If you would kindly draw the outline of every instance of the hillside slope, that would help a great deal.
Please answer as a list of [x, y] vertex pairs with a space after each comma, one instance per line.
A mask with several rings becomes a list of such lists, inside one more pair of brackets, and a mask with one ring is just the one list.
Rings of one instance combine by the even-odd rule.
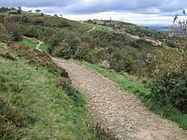
[[51, 55], [67, 59], [71, 58], [75, 59], [88, 61], [92, 63], [101, 64], [99, 63], [107, 62], [109, 67], [119, 72], [128, 72], [140, 76], [153, 77], [157, 71], [164, 69], [162, 64], [169, 64], [173, 59], [180, 60], [180, 53], [174, 49], [169, 48], [172, 47], [176, 47], [176, 43], [174, 38], [170, 39], [166, 33], [161, 33], [144, 28], [133, 24], [117, 21], [101, 21], [97, 20], [90, 22], [91, 21], [83, 22], [73, 21], [69, 20], [59, 17], [42, 14], [35, 14], [23, 11], [21, 14], [19, 14], [9, 8], [6, 12], [0, 12], [0, 21], [6, 28], [7, 32], [11, 33], [12, 28], [24, 36], [33, 37], [41, 40], [46, 43], [46, 49]]
[[[84, 97], [72, 86], [67, 74], [62, 68], [58, 67], [46, 53], [41, 52], [36, 49], [21, 45], [15, 42], [9, 46], [6, 44], [0, 42], [0, 139], [4, 140], [33, 139], [38, 139], [45, 140], [43, 139], [70, 140], [96, 140], [107, 139], [107, 137], [104, 133], [98, 134], [91, 130], [92, 123], [90, 120], [86, 107]], [[100, 131], [98, 127], [97, 131]]]
[[[7, 138], [5, 131], [10, 129], [11, 138], [18, 137], [24, 138], [27, 136], [46, 138], [53, 137], [57, 139], [74, 139], [78, 138], [85, 139], [96, 139], [100, 140], [113, 139], [113, 133], [108, 133], [98, 125], [91, 127], [91, 133], [87, 124], [87, 112], [85, 108], [85, 103], [81, 94], [76, 89], [71, 86], [71, 82], [63, 68], [58, 66], [52, 61], [51, 56], [67, 59], [75, 59], [81, 61], [86, 61], [103, 67], [114, 72], [120, 74], [120, 79], [126, 78], [125, 75], [132, 75], [132, 77], [136, 77], [134, 81], [131, 79], [119, 80], [120, 85], [127, 82], [125, 90], [130, 88], [135, 93], [141, 94], [140, 99], [144, 98], [149, 100], [153, 110], [162, 116], [166, 117], [179, 123], [182, 128], [186, 129], [186, 113], [187, 89], [185, 85], [187, 84], [186, 49], [187, 43], [186, 38], [178, 39], [174, 37], [170, 37], [166, 34], [153, 31], [133, 24], [116, 21], [105, 21], [99, 20], [83, 22], [73, 21], [59, 17], [21, 11], [21, 13], [14, 9], [0, 8], [0, 37], [1, 47], [0, 56], [2, 63], [1, 77], [2, 104], [3, 111], [1, 121], [3, 127], [0, 129], [3, 137]], [[114, 110], [119, 109], [126, 118], [124, 110], [129, 108], [121, 108], [121, 104], [126, 105], [117, 96], [121, 97], [125, 100], [126, 94], [124, 95], [104, 79], [94, 73], [75, 64], [62, 61], [63, 66], [71, 73], [76, 74], [74, 79], [78, 77], [77, 83], [84, 84], [82, 90], [88, 90], [85, 95], [92, 93], [95, 94], [95, 90], [91, 88], [96, 88], [98, 93], [98, 101], [105, 95], [111, 99], [116, 99]], [[153, 132], [148, 131], [142, 121], [138, 122], [146, 113], [147, 109], [144, 107], [137, 101], [130, 112], [131, 115], [135, 114], [134, 119], [138, 127], [142, 128], [149, 137], [155, 136], [161, 139], [165, 137], [164, 131], [166, 131], [166, 135], [171, 135], [170, 139], [179, 137], [180, 131], [182, 139], [184, 135], [183, 130], [177, 128], [175, 124], [160, 118], [152, 113], [145, 122]], [[30, 120], [30, 114], [26, 114], [29, 104], [40, 105], [38, 109], [49, 115], [49, 118], [55, 118], [55, 120], [49, 120], [41, 114], [37, 114], [40, 118], [38, 119], [31, 115], [31, 123]], [[18, 123], [12, 118], [12, 114], [16, 114], [18, 108], [18, 117], [22, 112], [25, 117], [23, 126]], [[117, 135], [121, 126], [119, 123], [119, 129], [110, 118], [110, 114], [105, 110], [108, 120], [108, 124], [112, 123], [115, 128]], [[155, 124], [156, 130], [161, 129], [162, 135], [159, 137], [154, 130], [153, 125], [147, 121], [151, 120]], [[98, 86], [99, 81], [93, 77], [96, 82], [92, 83], [91, 74], [103, 81], [103, 85]], [[167, 124], [160, 128], [154, 121], [154, 119]], [[107, 96], [104, 85], [108, 85], [107, 89], [112, 87], [111, 91], [106, 92], [113, 92]], [[33, 133], [42, 127], [44, 127], [42, 135]], [[136, 134], [129, 133], [129, 137], [134, 137], [139, 132], [138, 128], [134, 128]], [[132, 112], [137, 109], [146, 110], [142, 116], [138, 111]], [[76, 75], [77, 70], [82, 74], [81, 71], [85, 71], [87, 75], [80, 75]], [[38, 98], [27, 98], [27, 93], [32, 94]], [[54, 123], [54, 127], [49, 127], [42, 126], [46, 123], [49, 125]], [[7, 96], [8, 92], [19, 93], [12, 96]], [[130, 131], [131, 127], [124, 126], [124, 130]], [[32, 112], [37, 112], [37, 108], [31, 108]], [[171, 134], [171, 130], [176, 131], [177, 135]], [[68, 130], [61, 135], [60, 132], [64, 129]], [[7, 109], [12, 113], [6, 115]], [[114, 115], [114, 119], [120, 119], [112, 112]], [[133, 124], [133, 120], [129, 120], [129, 124]], [[132, 100], [138, 100], [134, 95]], [[43, 110], [45, 106], [49, 110]], [[141, 83], [137, 80], [143, 79]], [[61, 113], [60, 107], [64, 109]], [[62, 115], [62, 119], [57, 119]], [[6, 122], [6, 118], [11, 119]], [[30, 126], [31, 131], [27, 131]], [[101, 102], [97, 105], [103, 105]], [[110, 106], [107, 101], [106, 105]], [[147, 91], [146, 85], [149, 87]], [[54, 92], [54, 96], [50, 95]], [[123, 117], [121, 121], [125, 121]], [[27, 101], [28, 99], [29, 103], [23, 101]], [[63, 122], [64, 120], [69, 123]], [[19, 103], [16, 103], [17, 99]]]

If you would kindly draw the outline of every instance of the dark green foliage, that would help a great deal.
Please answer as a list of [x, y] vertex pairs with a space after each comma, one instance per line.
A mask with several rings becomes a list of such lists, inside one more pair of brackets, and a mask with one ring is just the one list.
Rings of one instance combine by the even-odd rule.
[[19, 5], [17, 12], [19, 13], [17, 14], [21, 14], [22, 10], [20, 6]]
[[187, 103], [187, 76], [186, 74], [172, 71], [166, 71], [162, 73], [161, 73], [159, 77], [158, 77], [152, 82], [151, 87], [151, 91], [150, 98], [151, 98], [157, 102], [162, 106], [163, 105], [171, 105], [185, 112], [187, 112], [187, 107], [186, 109]]
[[175, 41], [169, 40], [165, 43], [170, 47], [172, 48], [176, 48], [177, 45]]
[[7, 25], [6, 23], [6, 28], [10, 36], [12, 41], [21, 41], [22, 39], [22, 33], [19, 26], [15, 23], [8, 23]]
[[111, 48], [107, 51], [109, 51], [108, 58], [109, 63], [111, 68], [114, 70], [118, 72], [124, 72], [133, 73], [133, 72], [136, 68], [137, 67], [135, 59], [136, 60], [137, 58], [135, 57], [137, 57], [135, 53], [133, 53], [133, 50], [127, 49], [122, 49], [114, 48], [116, 49]]
[[6, 7], [1, 7], [0, 9], [0, 13], [2, 13], [10, 11], [10, 9]]
[[147, 41], [143, 39], [139, 39], [136, 41], [132, 42], [131, 46], [132, 44], [132, 47], [136, 48], [145, 47], [143, 48], [149, 47], [153, 47], [152, 43], [151, 42], [147, 42]]
[[49, 43], [51, 47], [49, 47], [49, 52], [60, 57], [62, 57], [66, 59], [75, 58], [75, 55], [78, 48], [79, 48], [80, 42], [79, 38], [78, 38], [73, 34], [67, 34], [63, 32], [58, 32], [60, 33], [53, 34], [51, 38], [48, 40], [48, 44]]
[[61, 28], [66, 27], [71, 27], [71, 26], [67, 21], [63, 20], [62, 20], [60, 24], [57, 26]]
[[90, 50], [91, 50], [87, 43], [85, 43], [81, 44], [81, 45], [77, 47], [74, 58], [80, 60], [84, 60], [91, 61], [92, 57], [91, 59]]
[[16, 30], [12, 32], [11, 37], [13, 41], [21, 41], [22, 39], [22, 33], [21, 35], [20, 31]]
[[23, 29], [24, 27], [23, 34], [28, 37], [33, 37], [38, 38], [39, 36], [39, 31], [37, 27], [32, 25], [28, 26], [24, 26]]
[[6, 22], [10, 23], [15, 22], [13, 23], [20, 22], [22, 21], [22, 17], [19, 15], [11, 15], [13, 16], [6, 17]]
[[47, 42], [50, 46], [49, 49], [49, 53], [52, 53], [53, 50], [60, 45], [60, 44], [64, 39], [65, 37], [64, 32], [60, 32], [52, 34], [50, 38], [49, 38]]
[[93, 43], [95, 44], [92, 44], [96, 47], [109, 47], [107, 46], [119, 47], [117, 48], [121, 47], [121, 48], [125, 46], [130, 44], [132, 41], [132, 40], [129, 36], [125, 34], [121, 34], [113, 32], [105, 31], [96, 31], [98, 32], [94, 32], [91, 34], [93, 38]]

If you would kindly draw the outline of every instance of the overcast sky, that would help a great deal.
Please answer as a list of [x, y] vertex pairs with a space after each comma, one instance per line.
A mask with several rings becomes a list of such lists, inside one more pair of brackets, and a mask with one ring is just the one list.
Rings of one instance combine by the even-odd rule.
[[55, 0], [0, 0], [0, 6], [9, 7], [16, 7], [21, 6], [24, 10], [28, 10], [41, 9], [43, 13], [51, 14], [62, 13], [65, 18], [76, 20], [99, 19], [108, 19], [111, 17], [112, 19], [135, 23], [138, 24], [169, 24], [172, 22], [172, 18], [176, 13], [180, 13], [180, 9], [187, 9], [187, 0]]

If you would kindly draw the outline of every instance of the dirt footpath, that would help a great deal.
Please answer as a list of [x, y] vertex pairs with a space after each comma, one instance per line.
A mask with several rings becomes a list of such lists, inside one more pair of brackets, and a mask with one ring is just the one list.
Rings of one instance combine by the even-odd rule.
[[142, 104], [137, 97], [131, 94], [120, 91], [115, 85], [115, 83], [111, 81], [99, 74], [83, 66], [79, 65], [72, 61], [59, 60], [54, 58], [54, 62], [65, 69], [68, 72], [73, 83], [85, 96], [91, 113], [94, 118], [94, 120], [114, 133], [115, 133], [117, 137], [121, 140], [187, 140], [187, 133], [182, 129], [178, 128], [177, 124], [168, 120], [164, 119], [157, 115], [152, 112], [142, 105]]

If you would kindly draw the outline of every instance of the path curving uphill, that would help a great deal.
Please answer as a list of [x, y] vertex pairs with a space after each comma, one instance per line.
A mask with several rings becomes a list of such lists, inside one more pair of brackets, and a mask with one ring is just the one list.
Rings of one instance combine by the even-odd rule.
[[62, 67], [68, 72], [73, 83], [86, 97], [89, 108], [91, 113], [97, 122], [101, 124], [107, 128], [111, 131], [116, 134], [117, 137], [121, 140], [187, 140], [187, 133], [183, 129], [179, 128], [175, 123], [168, 120], [164, 119], [157, 115], [152, 112], [142, 105], [142, 104], [137, 97], [131, 94], [120, 91], [115, 85], [115, 83], [111, 81], [99, 74], [91, 70], [72, 61], [61, 60], [59, 59], [53, 58], [54, 62], [58, 65]]

